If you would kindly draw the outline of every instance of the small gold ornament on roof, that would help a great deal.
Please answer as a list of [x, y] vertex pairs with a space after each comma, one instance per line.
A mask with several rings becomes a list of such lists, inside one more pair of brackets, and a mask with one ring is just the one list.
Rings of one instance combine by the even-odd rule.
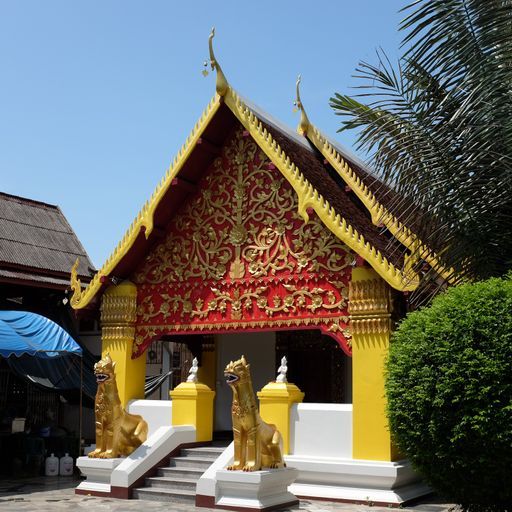
[[301, 135], [306, 135], [310, 124], [309, 120], [303, 106], [300, 96], [300, 90], [301, 76], [299, 73], [296, 83], [296, 99], [294, 102], [295, 107], [294, 112], [300, 110], [301, 114], [301, 119], [297, 130]]
[[209, 60], [205, 60], [203, 64], [204, 66], [202, 73], [204, 77], [208, 76], [209, 72], [207, 68], [210, 64], [212, 72], [214, 70], [217, 70], [216, 90], [219, 96], [224, 96], [227, 92], [229, 88], [229, 85], [223, 72], [218, 62], [215, 57], [213, 49], [213, 39], [215, 35], [215, 27], [213, 27], [210, 34], [209, 39]]

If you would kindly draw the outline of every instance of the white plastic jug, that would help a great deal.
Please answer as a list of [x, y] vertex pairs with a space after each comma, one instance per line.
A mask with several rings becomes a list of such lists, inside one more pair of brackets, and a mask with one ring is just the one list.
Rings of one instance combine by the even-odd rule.
[[55, 454], [53, 453], [52, 452], [50, 456], [46, 458], [45, 465], [45, 475], [48, 476], [58, 476], [59, 470], [59, 459], [53, 455]]
[[59, 468], [59, 472], [60, 476], [71, 476], [73, 473], [73, 458], [69, 456], [68, 452], [64, 456], [60, 458]]

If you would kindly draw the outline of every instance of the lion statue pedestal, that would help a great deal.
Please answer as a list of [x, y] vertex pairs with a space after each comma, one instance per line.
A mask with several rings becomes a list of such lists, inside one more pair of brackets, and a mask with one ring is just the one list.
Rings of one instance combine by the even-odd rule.
[[228, 363], [224, 372], [227, 383], [233, 391], [232, 413], [234, 444], [234, 461], [225, 468], [216, 472], [216, 507], [241, 510], [245, 509], [272, 510], [298, 505], [299, 500], [286, 489], [297, 479], [298, 473], [297, 469], [287, 468], [282, 455], [282, 437], [276, 427], [263, 421], [259, 414], [250, 372], [250, 366], [243, 355], [238, 361]]

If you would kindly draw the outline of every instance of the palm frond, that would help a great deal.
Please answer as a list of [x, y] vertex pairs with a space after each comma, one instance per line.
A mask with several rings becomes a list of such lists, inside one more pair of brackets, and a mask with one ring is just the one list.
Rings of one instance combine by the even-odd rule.
[[404, 32], [403, 57], [393, 66], [383, 52], [377, 51], [377, 64], [361, 63], [356, 71], [359, 91], [353, 97], [336, 94], [329, 101], [335, 113], [343, 118], [340, 130], [358, 130], [357, 147], [368, 154], [370, 162], [385, 185], [397, 191], [396, 199], [390, 207], [406, 225], [412, 225], [420, 239], [441, 255], [445, 266], [468, 278], [482, 278], [507, 273], [512, 263], [512, 0], [417, 0], [402, 9], [406, 16], [399, 29]]

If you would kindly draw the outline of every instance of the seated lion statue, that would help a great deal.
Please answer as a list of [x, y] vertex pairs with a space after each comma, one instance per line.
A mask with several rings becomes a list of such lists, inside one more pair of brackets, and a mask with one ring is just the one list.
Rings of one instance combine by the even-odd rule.
[[282, 440], [281, 435], [274, 425], [265, 423], [260, 417], [253, 388], [250, 371], [250, 366], [243, 355], [240, 360], [230, 362], [226, 367], [224, 373], [226, 381], [233, 391], [232, 416], [234, 440], [234, 463], [226, 468], [229, 470], [257, 471], [263, 468], [281, 468], [285, 467], [282, 455]]
[[104, 358], [94, 365], [94, 371], [98, 385], [95, 402], [96, 449], [87, 455], [93, 458], [115, 458], [129, 455], [147, 439], [148, 425], [141, 416], [127, 413], [121, 405], [116, 382], [115, 371], [115, 364], [107, 353]]

